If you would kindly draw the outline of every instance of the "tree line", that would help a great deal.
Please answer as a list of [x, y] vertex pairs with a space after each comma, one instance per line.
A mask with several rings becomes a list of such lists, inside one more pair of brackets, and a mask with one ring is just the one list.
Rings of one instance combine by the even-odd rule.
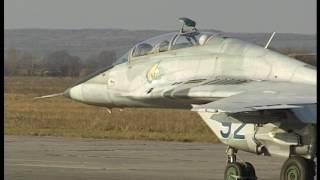
[[[84, 76], [101, 68], [106, 66], [110, 66], [116, 59], [116, 55], [115, 51], [105, 50], [96, 55], [83, 59], [77, 56], [70, 55], [67, 50], [62, 50], [56, 51], [49, 53], [43, 57], [39, 57], [29, 52], [19, 50], [12, 48], [5, 51], [4, 62], [4, 76], [55, 76], [65, 77], [63, 76], [75, 77]], [[289, 55], [293, 53], [299, 54], [291, 57], [293, 57], [311, 65], [316, 66], [317, 63], [315, 55], [306, 55], [309, 54], [301, 50], [289, 49], [271, 49], [280, 52], [280, 53]]]
[[42, 57], [37, 56], [29, 52], [19, 50], [12, 48], [5, 51], [4, 62], [4, 75], [7, 76], [54, 76], [65, 77], [63, 76], [76, 77], [83, 76], [95, 71], [103, 67], [111, 65], [116, 59], [116, 54], [114, 51], [106, 50], [103, 51], [98, 54], [85, 59], [81, 59], [80, 57], [71, 55], [67, 50], [62, 50], [56, 51], [49, 53]]

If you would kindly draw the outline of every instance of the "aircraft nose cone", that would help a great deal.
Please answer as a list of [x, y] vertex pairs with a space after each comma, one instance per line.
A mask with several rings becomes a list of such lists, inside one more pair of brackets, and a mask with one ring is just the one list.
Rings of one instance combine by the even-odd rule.
[[64, 91], [63, 96], [66, 96], [64, 97], [72, 99], [74, 100], [83, 101], [82, 89], [82, 85], [80, 84], [81, 85], [77, 85], [73, 87], [69, 88], [68, 89]]
[[70, 88], [69, 88], [63, 92], [63, 96], [67, 98], [71, 99], [70, 92]]

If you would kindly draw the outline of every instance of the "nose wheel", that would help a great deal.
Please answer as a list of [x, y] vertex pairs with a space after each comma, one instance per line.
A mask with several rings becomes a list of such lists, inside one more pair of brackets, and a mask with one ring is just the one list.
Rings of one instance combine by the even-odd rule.
[[251, 163], [247, 162], [245, 162], [243, 163], [246, 173], [247, 180], [251, 180], [249, 179], [255, 180], [257, 179], [254, 167]]
[[257, 179], [254, 167], [251, 163], [247, 162], [236, 162], [236, 154], [237, 150], [233, 148], [228, 147], [227, 152], [228, 160], [224, 175], [224, 179], [227, 180], [255, 180]]
[[244, 167], [241, 163], [235, 162], [231, 163], [228, 163], [226, 168], [225, 170], [225, 174], [224, 176], [225, 180], [235, 180], [239, 179], [243, 177], [245, 173]]
[[302, 157], [294, 156], [292, 157], [290, 157], [283, 165], [281, 170], [280, 179], [283, 180], [310, 180], [314, 179], [315, 173], [315, 164], [313, 160], [306, 159]]

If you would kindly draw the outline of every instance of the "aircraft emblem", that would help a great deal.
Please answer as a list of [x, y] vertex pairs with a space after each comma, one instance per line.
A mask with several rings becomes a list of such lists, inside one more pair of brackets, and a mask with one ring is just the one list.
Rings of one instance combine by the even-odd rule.
[[159, 77], [160, 72], [158, 68], [159, 63], [155, 64], [148, 70], [148, 71], [146, 75], [146, 77], [148, 81], [149, 82], [151, 83], [154, 79], [158, 79]]

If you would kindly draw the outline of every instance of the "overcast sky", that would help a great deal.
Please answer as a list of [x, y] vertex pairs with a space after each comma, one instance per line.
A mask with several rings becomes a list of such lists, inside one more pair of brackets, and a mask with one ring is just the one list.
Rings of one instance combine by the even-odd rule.
[[6, 29], [27, 28], [54, 28], [71, 29], [94, 28], [147, 29], [172, 30], [178, 29], [180, 25], [176, 18], [185, 16], [195, 20], [199, 29], [216, 29], [228, 32], [272, 32], [316, 34], [316, 0], [4, 0], [4, 24]]

